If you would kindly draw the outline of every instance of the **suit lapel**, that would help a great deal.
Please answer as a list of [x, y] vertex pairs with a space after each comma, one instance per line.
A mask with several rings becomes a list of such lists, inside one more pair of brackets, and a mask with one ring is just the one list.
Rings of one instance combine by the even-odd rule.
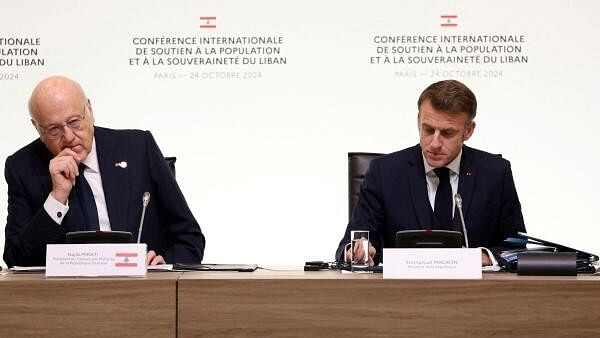
[[467, 214], [472, 201], [473, 192], [475, 185], [475, 181], [476, 173], [473, 167], [473, 156], [471, 148], [463, 145], [463, 150], [461, 162], [458, 191], [462, 198], [463, 204], [463, 212], [465, 215]]
[[119, 148], [115, 138], [108, 135], [108, 131], [95, 126], [95, 132], [96, 148], [107, 209], [108, 215], [112, 230], [117, 230], [126, 231], [128, 209], [127, 196], [129, 196], [129, 183], [128, 176], [129, 168], [123, 168], [114, 164], [123, 161], [127, 162], [127, 158], [122, 148]]
[[417, 215], [418, 223], [419, 228], [423, 229], [426, 228], [430, 228], [432, 224], [432, 212], [427, 193], [427, 183], [425, 178], [424, 167], [420, 146], [416, 146], [415, 150], [409, 160], [409, 177], [408, 177], [413, 204]]

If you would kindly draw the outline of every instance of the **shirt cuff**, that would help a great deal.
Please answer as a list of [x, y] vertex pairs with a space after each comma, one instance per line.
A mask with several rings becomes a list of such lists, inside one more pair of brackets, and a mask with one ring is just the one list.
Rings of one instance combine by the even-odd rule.
[[492, 252], [487, 248], [483, 247], [478, 247], [482, 250], [486, 252], [492, 264], [489, 266], [500, 269], [500, 267], [497, 260], [496, 259]]
[[44, 204], [44, 209], [53, 220], [59, 225], [61, 224], [65, 216], [69, 209], [68, 199], [65, 206], [60, 202], [55, 199], [50, 193]]

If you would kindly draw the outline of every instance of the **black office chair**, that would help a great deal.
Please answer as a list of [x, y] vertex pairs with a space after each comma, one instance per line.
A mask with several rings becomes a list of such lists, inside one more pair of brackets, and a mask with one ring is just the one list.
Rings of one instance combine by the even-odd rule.
[[175, 167], [176, 157], [165, 157], [165, 161], [166, 161], [174, 177], [175, 177], [176, 173]]
[[353, 209], [357, 202], [360, 191], [360, 187], [365, 177], [367, 171], [372, 160], [385, 154], [380, 153], [355, 152], [348, 152], [348, 191], [349, 213], [349, 220], [351, 217]]

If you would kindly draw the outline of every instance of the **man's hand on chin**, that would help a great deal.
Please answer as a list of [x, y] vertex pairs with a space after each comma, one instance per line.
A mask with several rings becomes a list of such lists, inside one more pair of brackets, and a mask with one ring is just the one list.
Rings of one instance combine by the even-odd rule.
[[55, 199], [63, 204], [65, 204], [72, 189], [75, 183], [76, 177], [80, 174], [79, 172], [78, 165], [81, 160], [79, 156], [69, 148], [65, 148], [50, 161], [49, 166], [49, 172], [52, 182], [52, 189], [51, 193], [54, 198]]

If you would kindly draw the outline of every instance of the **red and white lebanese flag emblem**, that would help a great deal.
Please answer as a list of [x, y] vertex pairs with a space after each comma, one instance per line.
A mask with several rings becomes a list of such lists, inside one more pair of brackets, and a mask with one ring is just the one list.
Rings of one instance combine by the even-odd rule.
[[200, 19], [201, 23], [199, 27], [202, 28], [216, 28], [216, 21], [217, 17], [215, 16], [200, 16]]
[[449, 15], [445, 14], [447, 15], [441, 15], [440, 17], [442, 21], [441, 23], [441, 27], [457, 27], [457, 20], [458, 16], [456, 15]]
[[138, 257], [138, 253], [124, 252], [117, 252], [115, 255], [116, 260], [115, 265], [115, 267], [137, 267], [138, 265], [136, 261], [134, 260]]

